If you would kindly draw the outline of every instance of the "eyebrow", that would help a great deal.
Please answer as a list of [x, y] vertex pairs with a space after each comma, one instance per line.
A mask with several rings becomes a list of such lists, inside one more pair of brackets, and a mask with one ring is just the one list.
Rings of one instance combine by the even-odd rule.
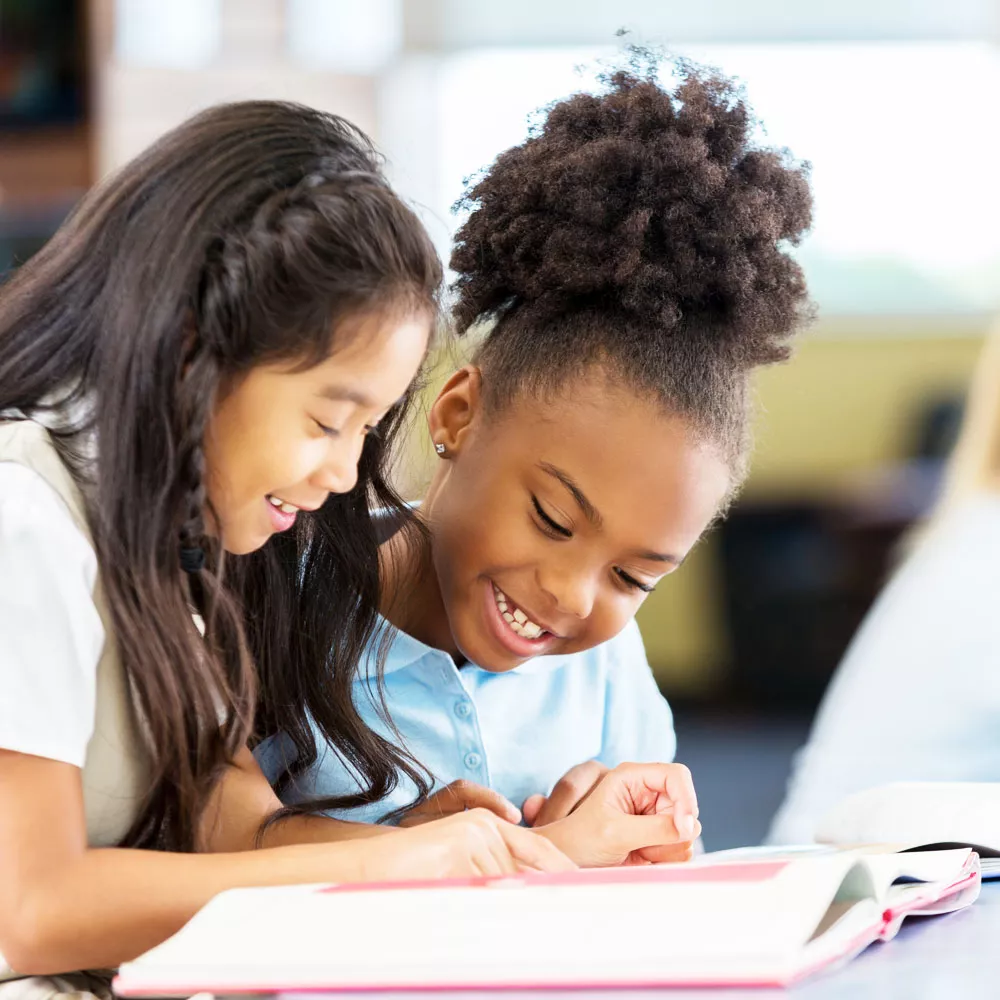
[[[598, 529], [604, 524], [601, 514], [568, 473], [546, 462], [540, 462], [537, 467], [560, 482], [572, 496], [589, 522]], [[655, 552], [651, 550], [646, 550], [635, 553], [636, 557], [642, 560], [672, 564], [679, 567], [684, 560], [671, 555]]]
[[374, 408], [375, 404], [370, 398], [364, 394], [348, 388], [334, 385], [327, 385], [320, 389], [316, 394], [321, 397], [333, 401], [348, 401], [365, 408]]

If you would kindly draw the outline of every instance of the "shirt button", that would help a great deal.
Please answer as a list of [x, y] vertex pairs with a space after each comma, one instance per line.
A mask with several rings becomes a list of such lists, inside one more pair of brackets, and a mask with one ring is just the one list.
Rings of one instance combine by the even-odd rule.
[[454, 710], [456, 715], [460, 718], [467, 718], [471, 713], [471, 705], [469, 701], [465, 700], [460, 700], [455, 705]]
[[482, 762], [481, 756], [475, 752], [470, 752], [465, 755], [464, 760], [465, 765], [468, 769], [473, 770], [479, 768]]

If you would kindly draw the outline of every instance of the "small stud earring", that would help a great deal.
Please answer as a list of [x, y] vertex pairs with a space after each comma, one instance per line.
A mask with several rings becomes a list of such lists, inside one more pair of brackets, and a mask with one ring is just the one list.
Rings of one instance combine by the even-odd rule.
[[440, 456], [444, 455], [446, 451], [446, 447], [444, 443], [435, 443], [435, 449], [436, 453]]

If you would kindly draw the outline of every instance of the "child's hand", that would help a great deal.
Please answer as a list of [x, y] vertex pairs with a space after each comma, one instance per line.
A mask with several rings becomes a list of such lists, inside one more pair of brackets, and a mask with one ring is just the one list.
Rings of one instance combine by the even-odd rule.
[[397, 825], [404, 827], [410, 827], [476, 808], [484, 808], [507, 822], [515, 824], [520, 823], [521, 813], [514, 805], [496, 791], [472, 782], [457, 780], [429, 796], [426, 800], [407, 812]]
[[700, 835], [697, 800], [689, 770], [682, 764], [622, 764], [606, 774], [570, 814], [546, 826], [534, 828], [579, 865], [589, 867], [687, 860], [691, 857], [693, 841]]
[[594, 759], [577, 765], [569, 770], [556, 784], [548, 797], [538, 794], [530, 796], [523, 804], [522, 809], [525, 821], [529, 826], [543, 826], [561, 819], [573, 812], [587, 797], [610, 769]]
[[550, 841], [535, 832], [503, 821], [490, 811], [476, 808], [387, 836], [349, 842], [359, 853], [358, 875], [359, 881], [389, 881], [503, 875], [526, 871], [559, 872], [572, 870], [577, 866]]

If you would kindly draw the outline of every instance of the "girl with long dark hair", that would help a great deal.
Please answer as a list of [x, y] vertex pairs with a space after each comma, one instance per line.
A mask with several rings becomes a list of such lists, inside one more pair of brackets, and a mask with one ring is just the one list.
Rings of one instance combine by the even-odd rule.
[[406, 514], [385, 478], [385, 464], [436, 317], [441, 268], [422, 226], [386, 185], [368, 138], [340, 118], [289, 104], [251, 102], [208, 110], [172, 132], [85, 199], [54, 239], [0, 289], [0, 947], [0, 977], [114, 966], [172, 933], [215, 892], [237, 885], [456, 874], [570, 866], [560, 852], [536, 835], [477, 810], [415, 830], [383, 832], [306, 814], [272, 820], [280, 805], [248, 751], [253, 738], [279, 729], [297, 739], [303, 764], [324, 740], [352, 763], [362, 790], [344, 804], [381, 797], [415, 764], [365, 725], [349, 697], [354, 667], [377, 622], [380, 577], [372, 508]]

